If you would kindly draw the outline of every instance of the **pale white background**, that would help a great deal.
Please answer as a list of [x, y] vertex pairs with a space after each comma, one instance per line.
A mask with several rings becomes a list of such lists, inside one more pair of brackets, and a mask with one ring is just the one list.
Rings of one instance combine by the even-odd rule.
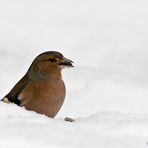
[[[148, 57], [148, 2], [145, 0], [56, 0], [27, 0], [23, 1], [19, 0], [0, 0], [0, 60], [1, 66], [0, 71], [1, 75], [0, 80], [0, 98], [6, 95], [18, 80], [24, 75], [34, 58], [39, 54], [45, 51], [52, 50], [56, 50], [61, 52], [67, 57], [71, 59], [75, 62], [75, 68], [63, 70], [63, 75], [67, 88], [67, 96], [63, 106], [55, 120], [52, 120], [34, 113], [29, 112], [14, 105], [6, 105], [0, 102], [0, 147], [7, 148], [26, 148], [34, 146], [37, 148], [56, 147], [97, 147], [107, 148], [110, 147], [145, 148], [148, 140]], [[76, 122], [71, 124], [66, 123], [61, 120], [66, 116], [76, 118]]]

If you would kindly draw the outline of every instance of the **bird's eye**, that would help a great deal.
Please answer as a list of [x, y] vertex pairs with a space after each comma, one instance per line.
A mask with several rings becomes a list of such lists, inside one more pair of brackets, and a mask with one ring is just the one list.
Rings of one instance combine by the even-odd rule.
[[58, 61], [54, 58], [49, 58], [48, 61], [52, 62], [56, 62]]

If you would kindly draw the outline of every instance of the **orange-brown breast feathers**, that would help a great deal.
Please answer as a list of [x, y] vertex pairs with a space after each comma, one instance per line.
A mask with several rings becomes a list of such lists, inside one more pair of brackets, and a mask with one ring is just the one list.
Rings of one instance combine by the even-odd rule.
[[44, 114], [50, 117], [54, 117], [57, 114], [61, 107], [63, 103], [65, 98], [65, 94], [66, 92], [64, 83], [62, 79], [55, 81], [51, 79], [47, 81], [35, 81], [31, 83], [24, 89], [19, 97], [20, 100], [22, 100], [22, 106], [25, 106], [26, 109], [35, 111], [39, 113]]

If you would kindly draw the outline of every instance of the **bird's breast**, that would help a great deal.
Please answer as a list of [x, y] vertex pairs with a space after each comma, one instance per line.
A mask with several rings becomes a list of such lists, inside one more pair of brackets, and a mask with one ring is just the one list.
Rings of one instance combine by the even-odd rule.
[[53, 117], [57, 114], [61, 107], [64, 101], [65, 97], [65, 92], [66, 92], [65, 88], [65, 84], [64, 84], [63, 80], [53, 81], [55, 80], [52, 80], [48, 81], [38, 81], [32, 82], [25, 88], [21, 94], [21, 96], [19, 97], [22, 102], [22, 106], [25, 106], [26, 109], [38, 112], [39, 113], [44, 114], [50, 117]]

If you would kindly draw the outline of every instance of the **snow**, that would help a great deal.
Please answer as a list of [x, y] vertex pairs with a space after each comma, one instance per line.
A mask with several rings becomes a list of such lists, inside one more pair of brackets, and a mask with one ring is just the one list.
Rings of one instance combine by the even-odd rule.
[[78, 118], [74, 123], [65, 122], [61, 119], [56, 119], [54, 120], [39, 114], [33, 112], [29, 112], [22, 108], [17, 107], [16, 105], [0, 103], [0, 113], [1, 111], [0, 120], [0, 131], [5, 131], [0, 134], [0, 143], [1, 147], [6, 147], [10, 148], [14, 147], [30, 147], [35, 146], [36, 148], [45, 147], [54, 147], [58, 148], [65, 147], [95, 147], [93, 148], [102, 147], [119, 147], [124, 148], [125, 146], [130, 148], [133, 147], [147, 147], [148, 138], [147, 140], [148, 132], [148, 115], [126, 114], [121, 113], [117, 112], [99, 112], [95, 114], [89, 116], [85, 118]]
[[[75, 68], [71, 69], [65, 69], [63, 72], [63, 78], [66, 84], [67, 90], [67, 95], [64, 104], [55, 119], [51, 119], [43, 115], [28, 111], [13, 104], [6, 104], [0, 101], [0, 147], [5, 148], [30, 148], [34, 147], [39, 148], [67, 148], [83, 148], [97, 147], [106, 148], [148, 148], [148, 109], [147, 105], [148, 91], [148, 45], [147, 41], [148, 35], [148, 11], [147, 7], [148, 1], [144, 0], [139, 1], [129, 0], [121, 1], [123, 0], [80, 0], [62, 0], [49, 1], [43, 0], [30, 0], [20, 1], [0, 0], [0, 55], [1, 71], [0, 84], [0, 98], [6, 95], [18, 80], [24, 75], [32, 61], [37, 55], [45, 51], [52, 50], [56, 50], [61, 52], [67, 57], [71, 59], [75, 62]], [[76, 122], [70, 123], [63, 120], [66, 116], [75, 118]]]

